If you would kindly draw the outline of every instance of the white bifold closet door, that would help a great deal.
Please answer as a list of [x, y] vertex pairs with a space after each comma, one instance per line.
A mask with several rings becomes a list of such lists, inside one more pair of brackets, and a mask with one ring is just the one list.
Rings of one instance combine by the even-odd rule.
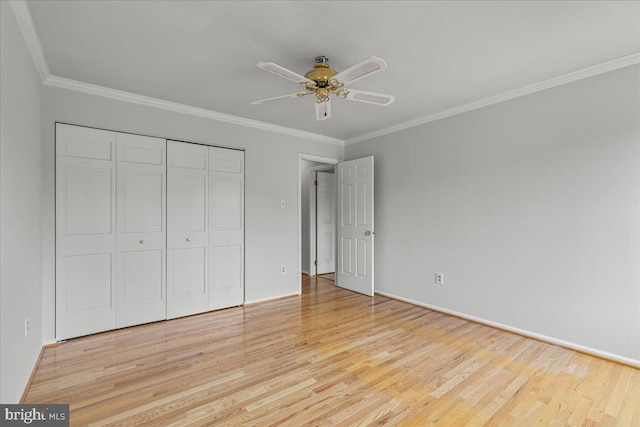
[[203, 146], [172, 141], [168, 141], [169, 168], [168, 173], [168, 284], [167, 317], [172, 318], [243, 304], [244, 299], [244, 195], [244, 155], [242, 151]]
[[244, 152], [240, 151], [215, 147], [209, 147], [209, 260], [209, 310], [241, 305], [244, 301]]
[[57, 190], [56, 249], [56, 327], [58, 340], [166, 318], [165, 285], [166, 210], [165, 205], [165, 181], [166, 169], [164, 140], [159, 139], [66, 125], [57, 125], [57, 158], [56, 181]]
[[209, 297], [208, 281], [209, 275], [208, 257], [209, 251], [209, 226], [208, 222], [209, 202], [209, 147], [173, 141], [167, 141], [168, 157], [168, 234], [167, 247], [168, 251], [167, 318], [173, 318], [208, 311]]
[[116, 132], [59, 124], [56, 130], [56, 338], [63, 339], [170, 318], [179, 317], [243, 304], [244, 297], [244, 152]]
[[117, 273], [117, 328], [166, 319], [165, 284], [166, 232], [166, 140], [136, 135], [118, 133], [117, 138]]
[[56, 128], [56, 195], [56, 334], [58, 339], [90, 334], [116, 328], [116, 140], [117, 134], [113, 132], [58, 124]]

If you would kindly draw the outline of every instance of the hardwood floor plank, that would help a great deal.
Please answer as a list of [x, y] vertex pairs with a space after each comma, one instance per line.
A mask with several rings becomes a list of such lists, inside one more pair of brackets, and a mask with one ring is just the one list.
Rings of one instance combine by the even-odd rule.
[[268, 426], [371, 425], [413, 426], [552, 425], [603, 425], [640, 426], [640, 370], [631, 368], [381, 296], [370, 298], [335, 287], [326, 277], [305, 277], [302, 296], [224, 310], [74, 339], [56, 347], [45, 349], [24, 400], [29, 403], [70, 403], [72, 426], [227, 426], [250, 425]]

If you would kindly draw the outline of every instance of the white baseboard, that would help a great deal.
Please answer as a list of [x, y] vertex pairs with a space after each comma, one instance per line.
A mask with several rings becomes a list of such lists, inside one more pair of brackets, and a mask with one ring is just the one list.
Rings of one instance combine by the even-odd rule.
[[285, 294], [264, 298], [262, 299], [248, 300], [244, 302], [244, 305], [248, 305], [265, 302], [281, 299], [300, 295], [300, 293], [296, 292], [295, 293]]
[[43, 347], [46, 347], [51, 346], [59, 343], [58, 342], [58, 341], [54, 339], [55, 340], [44, 340], [42, 344]]
[[302, 270], [302, 274], [307, 274], [305, 275], [310, 276], [310, 273], [308, 271]]
[[574, 343], [529, 331], [503, 324], [436, 306], [411, 299], [399, 296], [386, 292], [376, 291], [377, 294], [443, 313], [451, 315], [475, 322], [535, 339], [551, 344], [556, 345], [619, 363], [636, 368], [640, 368], [640, 360], [638, 360], [615, 354], [584, 346]]
[[27, 381], [22, 390], [23, 390], [20, 398], [18, 402], [11, 402], [20, 404], [24, 403], [24, 401], [37, 371], [37, 369], [41, 361], [43, 354], [45, 350], [44, 344], [40, 349], [38, 355], [33, 363], [31, 370], [31, 373]]

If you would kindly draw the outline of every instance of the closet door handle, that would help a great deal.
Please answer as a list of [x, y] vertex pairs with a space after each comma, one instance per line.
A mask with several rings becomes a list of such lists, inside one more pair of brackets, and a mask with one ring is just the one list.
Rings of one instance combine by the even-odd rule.
[[191, 238], [186, 238], [186, 241], [189, 242], [191, 241]]
[[139, 240], [140, 245], [141, 244], [144, 244], [144, 240]]

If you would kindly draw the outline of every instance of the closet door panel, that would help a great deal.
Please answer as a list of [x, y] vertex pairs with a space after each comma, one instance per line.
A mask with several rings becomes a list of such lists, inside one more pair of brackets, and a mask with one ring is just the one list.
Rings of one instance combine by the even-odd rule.
[[178, 232], [201, 231], [206, 231], [206, 222], [207, 178], [203, 176], [197, 176], [181, 175], [176, 170], [171, 182], [172, 186], [172, 201], [171, 205], [172, 213], [172, 231]]
[[115, 306], [116, 280], [116, 134], [108, 131], [57, 124], [56, 129], [56, 338], [60, 340], [116, 328], [116, 310]]
[[229, 245], [227, 246], [214, 246], [212, 252], [212, 270], [214, 275], [212, 283], [216, 291], [227, 289], [237, 289], [242, 287], [242, 245]]
[[64, 190], [60, 201], [63, 205], [64, 218], [61, 224], [64, 235], [78, 235], [107, 234], [111, 233], [112, 220], [111, 215], [112, 170], [98, 167], [82, 167], [66, 165], [61, 177], [61, 186]]
[[110, 253], [63, 256], [61, 261], [61, 277], [66, 286], [67, 292], [65, 300], [66, 304], [65, 308], [68, 313], [84, 312], [97, 309], [102, 310], [110, 308], [112, 303], [111, 296], [111, 270], [112, 258]]
[[116, 133], [114, 132], [91, 128], [62, 124], [56, 124], [56, 136], [57, 152], [61, 158], [70, 159], [85, 159], [112, 162], [115, 158], [115, 139]]
[[[206, 266], [206, 247], [195, 247], [191, 248], [172, 249], [172, 273], [171, 277], [174, 283], [172, 290], [172, 297], [181, 298], [196, 295], [199, 300], [207, 293], [205, 280]], [[198, 308], [196, 312], [206, 310], [203, 308]]]
[[166, 140], [127, 134], [117, 134], [117, 173], [118, 181], [117, 198], [118, 202], [117, 241], [118, 248], [117, 265], [117, 327], [123, 327], [166, 319], [166, 303], [165, 299], [166, 279], [165, 275], [166, 241]]
[[139, 251], [123, 252], [121, 255], [122, 263], [121, 268], [122, 282], [124, 293], [121, 298], [125, 304], [162, 300], [162, 288], [157, 284], [162, 283], [163, 250], [148, 250], [146, 251]]
[[208, 147], [174, 141], [168, 141], [168, 250], [167, 315], [169, 319], [207, 311], [209, 290], [207, 285], [209, 273], [208, 256], [208, 215], [209, 211], [208, 200], [209, 195], [208, 170]]
[[244, 303], [244, 152], [236, 150], [209, 147], [210, 165], [209, 179], [210, 185], [210, 224], [209, 241], [210, 245], [209, 306], [210, 310], [240, 305]]
[[212, 218], [212, 230], [217, 231], [242, 231], [242, 194], [243, 196], [242, 187], [243, 183], [241, 177], [229, 176], [218, 172], [212, 179], [212, 193], [216, 196], [213, 201]]
[[123, 223], [121, 229], [123, 233], [156, 232], [163, 232], [164, 208], [164, 174], [156, 170], [139, 171], [125, 170], [118, 176], [122, 183], [119, 189], [123, 206], [122, 219]]

